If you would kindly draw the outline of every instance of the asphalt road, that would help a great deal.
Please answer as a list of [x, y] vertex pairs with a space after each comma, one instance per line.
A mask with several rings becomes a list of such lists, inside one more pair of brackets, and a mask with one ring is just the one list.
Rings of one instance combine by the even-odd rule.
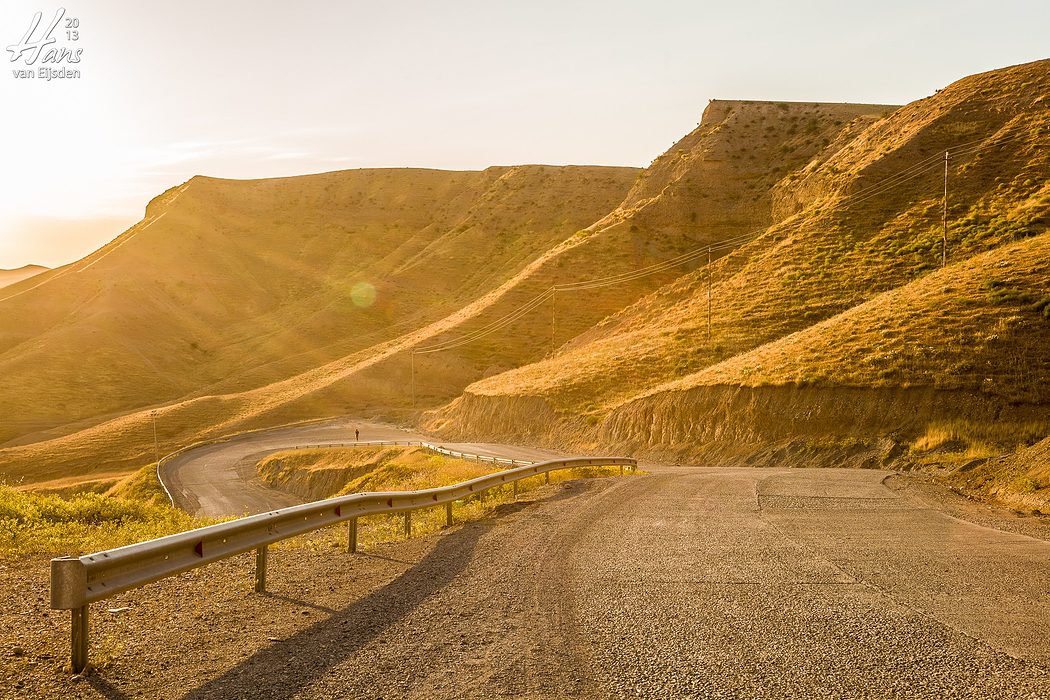
[[[254, 466], [265, 456], [275, 451], [303, 445], [354, 442], [355, 428], [360, 429], [360, 441], [419, 440], [433, 440], [428, 437], [387, 424], [343, 418], [321, 423], [247, 434], [226, 442], [201, 446], [181, 454], [166, 462], [162, 471], [163, 479], [178, 507], [192, 514], [215, 517], [253, 514], [300, 503], [300, 498], [268, 487], [258, 476]], [[516, 459], [538, 460], [560, 456], [548, 450], [480, 443], [443, 443], [445, 447], [470, 453]]]
[[[993, 526], [1000, 516], [967, 519], [964, 498], [950, 515], [928, 499], [886, 485], [887, 472], [865, 470], [731, 469], [648, 466], [648, 475], [572, 482], [539, 495], [534, 502], [506, 505], [495, 517], [451, 529], [425, 543], [407, 542], [388, 550], [378, 561], [357, 558], [345, 574], [351, 581], [382, 565], [397, 569], [344, 602], [331, 574], [345, 555], [322, 553], [316, 565], [296, 564], [296, 581], [273, 580], [274, 596], [327, 611], [321, 619], [261, 648], [235, 650], [219, 671], [187, 687], [177, 678], [168, 686], [159, 667], [150, 693], [193, 698], [391, 698], [592, 697], [637, 698], [1050, 698], [1050, 545], [1041, 526], [1033, 537]], [[237, 481], [237, 464], [291, 437], [266, 435], [218, 451], [188, 454], [191, 473], [201, 474], [217, 458], [227, 475], [206, 488]], [[344, 424], [294, 436], [308, 442], [341, 437]], [[362, 440], [413, 436], [362, 423]], [[216, 611], [238, 606], [219, 601]]]
[[408, 542], [373, 560], [357, 558], [348, 578], [392, 564], [399, 572], [344, 605], [331, 603], [343, 584], [332, 579], [333, 564], [317, 563], [320, 577], [295, 564], [296, 581], [275, 582], [275, 596], [296, 596], [299, 605], [330, 605], [323, 618], [234, 662], [225, 671], [172, 696], [190, 698], [568, 698], [1050, 698], [1050, 566], [1050, 543], [953, 518], [882, 485], [885, 473], [869, 471], [666, 468], [636, 477], [571, 482], [532, 504], [508, 505], [494, 518], [451, 529], [424, 548]]

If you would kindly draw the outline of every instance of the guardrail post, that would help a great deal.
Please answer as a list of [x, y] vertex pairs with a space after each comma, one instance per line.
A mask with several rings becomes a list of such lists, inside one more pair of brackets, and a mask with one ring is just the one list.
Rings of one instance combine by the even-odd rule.
[[513, 496], [515, 500], [517, 500], [519, 488], [517, 479], [513, 483]]
[[355, 517], [348, 520], [347, 533], [347, 551], [350, 553], [357, 553], [357, 518]]
[[268, 557], [268, 546], [264, 545], [257, 548], [256, 553], [255, 586], [255, 592], [260, 593], [265, 592], [266, 586], [267, 561]]
[[550, 472], [546, 471], [544, 477], [545, 475], [545, 484], [549, 485], [550, 483]]
[[88, 663], [89, 633], [89, 606], [85, 605], [71, 610], [71, 666], [73, 673], [78, 674], [84, 671]]
[[624, 467], [625, 466], [621, 465], [619, 467], [619, 475], [622, 476], [624, 475]]
[[452, 502], [450, 501], [445, 504], [446, 514], [446, 527], [451, 527], [453, 524], [453, 519]]
[[406, 511], [404, 515], [404, 529], [405, 537], [409, 539], [412, 535], [412, 518], [411, 511]]
[[71, 610], [71, 668], [74, 673], [80, 673], [87, 667], [89, 639], [88, 605], [85, 601], [87, 585], [87, 573], [84, 565], [77, 557], [60, 557], [51, 560], [50, 567], [50, 608], [57, 610]]

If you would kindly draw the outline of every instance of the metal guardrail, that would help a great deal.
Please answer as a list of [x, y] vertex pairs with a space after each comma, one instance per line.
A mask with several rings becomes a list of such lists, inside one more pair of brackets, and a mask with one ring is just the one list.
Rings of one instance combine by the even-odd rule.
[[515, 466], [526, 466], [536, 464], [536, 460], [518, 460], [453, 450], [424, 441], [410, 440], [402, 441], [375, 441], [335, 442], [297, 445], [284, 448], [278, 448], [278, 451], [305, 449], [343, 448], [377, 446], [412, 446], [421, 447], [446, 456], [483, 463], [488, 463]]
[[[51, 559], [51, 609], [71, 610], [71, 666], [75, 674], [83, 671], [88, 662], [90, 604], [134, 588], [252, 550], [256, 551], [255, 591], [265, 592], [268, 544], [345, 522], [348, 526], [348, 552], [357, 550], [357, 518], [375, 514], [405, 513], [405, 533], [411, 535], [411, 512], [418, 509], [445, 505], [447, 526], [452, 524], [452, 503], [506, 484], [513, 484], [517, 494], [517, 481], [543, 474], [549, 483], [549, 473], [558, 470], [596, 466], [619, 466], [622, 474], [625, 467], [636, 469], [636, 460], [628, 458], [567, 458], [534, 463], [496, 472], [454, 485], [414, 491], [362, 493], [337, 497], [276, 510], [127, 546], [78, 557], [64, 557]], [[444, 454], [462, 457], [464, 453], [438, 448]]]

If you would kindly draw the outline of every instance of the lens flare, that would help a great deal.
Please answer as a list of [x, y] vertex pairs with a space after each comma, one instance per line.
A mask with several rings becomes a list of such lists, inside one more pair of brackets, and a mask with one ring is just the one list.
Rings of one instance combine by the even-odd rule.
[[353, 302], [357, 307], [364, 308], [368, 308], [375, 302], [376, 294], [376, 290], [374, 286], [367, 282], [358, 282], [352, 287], [350, 295]]

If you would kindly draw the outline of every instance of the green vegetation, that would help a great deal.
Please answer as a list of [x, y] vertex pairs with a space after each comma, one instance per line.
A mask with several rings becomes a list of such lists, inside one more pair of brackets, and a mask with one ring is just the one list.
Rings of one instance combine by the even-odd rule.
[[0, 486], [0, 557], [31, 554], [76, 555], [122, 546], [211, 524], [217, 521], [192, 517], [173, 507], [134, 499], [109, 496], [95, 493], [83, 493], [66, 498], [17, 490], [8, 486]]

